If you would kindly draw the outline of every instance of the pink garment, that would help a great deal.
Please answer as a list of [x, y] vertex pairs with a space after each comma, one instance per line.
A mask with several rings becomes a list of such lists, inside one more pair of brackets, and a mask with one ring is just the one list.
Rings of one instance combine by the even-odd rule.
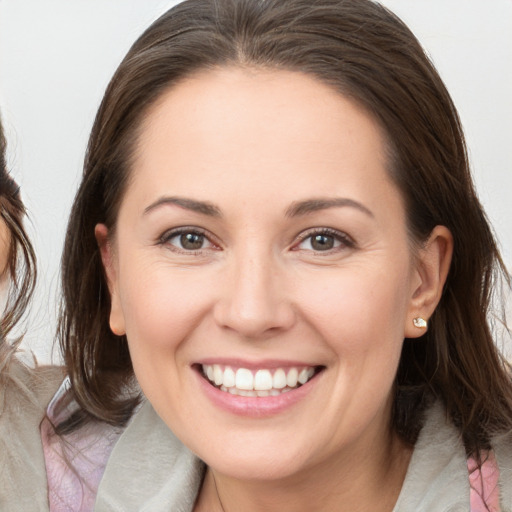
[[476, 460], [472, 457], [468, 459], [468, 466], [470, 485], [470, 507], [471, 512], [500, 512], [499, 485], [499, 470], [493, 450], [483, 454], [481, 468], [479, 468]]
[[78, 407], [69, 394], [69, 380], [66, 379], [50, 404], [47, 411], [47, 416], [41, 424], [41, 435], [47, 474], [49, 506], [51, 512], [89, 512], [93, 510], [99, 484], [104, 472], [106, 464], [115, 443], [123, 431], [101, 422], [92, 422], [67, 435], [59, 435], [55, 433], [54, 427], [70, 416]]

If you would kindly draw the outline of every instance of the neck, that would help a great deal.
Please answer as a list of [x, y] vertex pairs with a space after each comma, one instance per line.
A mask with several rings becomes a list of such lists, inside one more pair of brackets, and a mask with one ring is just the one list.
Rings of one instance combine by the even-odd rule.
[[271, 481], [261, 480], [241, 480], [226, 476], [209, 467], [194, 512], [230, 512], [240, 510], [247, 512], [310, 512], [314, 510], [325, 512], [337, 511], [366, 512], [377, 510], [385, 512], [393, 510], [405, 477], [412, 450], [394, 435], [385, 443], [378, 443], [367, 448], [364, 453], [360, 450], [350, 453], [346, 451], [319, 465], [310, 467], [301, 474]]

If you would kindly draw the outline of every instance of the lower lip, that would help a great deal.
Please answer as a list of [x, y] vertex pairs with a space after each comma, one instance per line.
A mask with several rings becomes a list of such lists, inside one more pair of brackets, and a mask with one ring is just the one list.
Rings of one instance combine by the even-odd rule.
[[208, 398], [218, 407], [235, 415], [257, 418], [267, 417], [281, 413], [305, 398], [315, 386], [322, 373], [317, 374], [305, 384], [295, 389], [276, 396], [258, 397], [246, 397], [230, 394], [232, 393], [222, 391], [213, 385], [196, 370], [197, 377], [199, 380], [199, 385]]

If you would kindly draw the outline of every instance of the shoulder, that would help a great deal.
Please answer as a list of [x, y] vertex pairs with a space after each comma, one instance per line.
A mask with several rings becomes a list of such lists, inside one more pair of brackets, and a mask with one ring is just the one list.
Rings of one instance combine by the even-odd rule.
[[16, 511], [45, 510], [47, 506], [47, 486], [45, 466], [39, 428], [41, 422], [45, 414], [46, 405], [55, 391], [63, 377], [63, 369], [58, 367], [30, 368], [13, 356], [8, 361], [4, 359], [0, 374], [0, 482], [0, 509]]
[[491, 450], [482, 452], [480, 465], [474, 458], [468, 458], [468, 466], [471, 489], [471, 510], [477, 511], [484, 510], [507, 512], [512, 512], [512, 431], [507, 434], [496, 436], [491, 443]]
[[59, 433], [57, 427], [69, 421], [80, 408], [76, 402], [71, 390], [70, 379], [66, 377], [48, 405], [46, 415], [41, 424], [41, 435], [48, 482], [48, 499], [51, 510], [64, 510], [73, 511], [93, 509], [98, 486], [111, 451], [123, 429], [112, 426], [102, 421], [92, 420], [69, 432]]
[[512, 432], [509, 433], [495, 438], [493, 442], [493, 448], [499, 470], [499, 487], [502, 506], [502, 512], [512, 512]]
[[25, 364], [13, 355], [7, 359], [2, 360], [0, 371], [0, 421], [5, 425], [14, 422], [33, 427], [38, 427], [46, 412], [46, 406], [64, 378], [64, 368], [57, 366], [44, 366], [32, 368]]
[[505, 512], [512, 512], [512, 433], [494, 438], [491, 451], [484, 452], [482, 466], [478, 465], [473, 458], [468, 458], [459, 432], [448, 418], [445, 410], [440, 404], [436, 404], [427, 411], [425, 422], [415, 447], [402, 490], [394, 512], [405, 512], [412, 510], [423, 512], [438, 510], [441, 505], [444, 510], [456, 511], [479, 510], [491, 510]]
[[[204, 473], [204, 464], [179, 440], [159, 417], [149, 402], [143, 401], [139, 409], [113, 449], [98, 491], [96, 510], [150, 510], [154, 512], [164, 512], [168, 510], [192, 510]], [[130, 485], [137, 479], [137, 486]]]
[[66, 414], [73, 414], [78, 406], [74, 402], [67, 378], [48, 407], [48, 413], [42, 425], [42, 433], [48, 478], [50, 507], [71, 510], [148, 510], [159, 512], [170, 510], [192, 510], [202, 478], [204, 466], [172, 433], [147, 401], [143, 401], [126, 427], [118, 428], [99, 421], [92, 421], [67, 434], [57, 435], [53, 426], [66, 419]]
[[4, 407], [8, 406], [7, 399], [12, 400], [16, 403], [23, 402], [31, 403], [34, 407], [39, 408], [44, 411], [47, 404], [65, 377], [65, 371], [63, 367], [59, 366], [43, 366], [29, 367], [14, 355], [2, 361], [0, 372], [0, 393], [5, 399]]
[[437, 403], [426, 412], [424, 425], [417, 440], [402, 489], [399, 498], [393, 512], [429, 512], [436, 510], [465, 511], [469, 510], [470, 494], [466, 454], [459, 432], [448, 419], [444, 409], [441, 404]]

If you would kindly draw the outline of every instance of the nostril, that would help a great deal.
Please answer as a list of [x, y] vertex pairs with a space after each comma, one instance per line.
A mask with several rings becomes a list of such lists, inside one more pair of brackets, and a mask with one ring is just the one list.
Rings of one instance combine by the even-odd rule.
[[244, 295], [246, 296], [235, 296], [230, 300], [219, 301], [214, 310], [214, 317], [216, 322], [221, 328], [231, 330], [236, 332], [241, 336], [248, 339], [267, 338], [283, 331], [290, 329], [294, 324], [296, 319], [295, 312], [290, 304], [282, 300], [278, 302], [274, 300], [270, 297], [266, 299], [261, 297]]

